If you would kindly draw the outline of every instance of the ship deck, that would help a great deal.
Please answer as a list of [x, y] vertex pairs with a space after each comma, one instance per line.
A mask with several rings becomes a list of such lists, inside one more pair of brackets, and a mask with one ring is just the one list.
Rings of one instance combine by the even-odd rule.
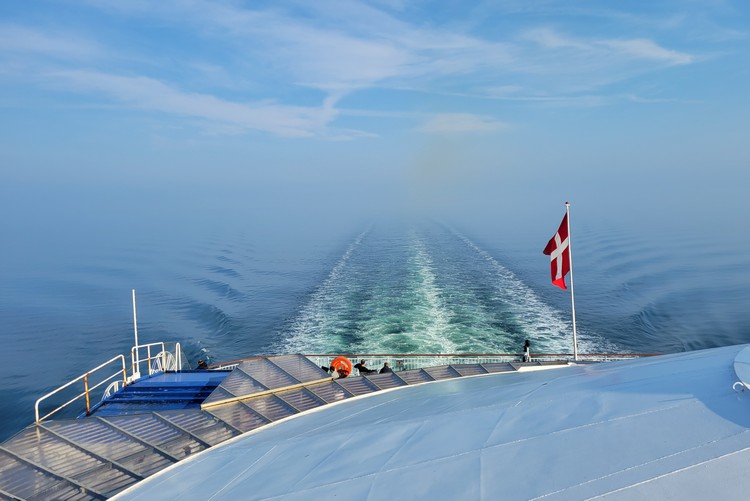
[[570, 367], [566, 369], [453, 379], [377, 393], [365, 398], [351, 399], [250, 432], [153, 476], [119, 495], [118, 499], [136, 500], [151, 499], [505, 499], [510, 500], [629, 499], [746, 499], [749, 491], [750, 431], [750, 348], [743, 345], [645, 359]]
[[333, 380], [314, 362], [302, 355], [284, 355], [273, 357], [261, 357], [240, 362], [231, 372], [202, 371], [160, 374], [141, 379], [127, 386], [95, 408], [90, 416], [74, 419], [60, 419], [36, 422], [0, 445], [0, 499], [106, 499], [183, 460], [246, 433], [310, 410], [387, 389], [476, 375], [507, 373], [555, 366], [554, 362], [449, 364], [441, 366]]

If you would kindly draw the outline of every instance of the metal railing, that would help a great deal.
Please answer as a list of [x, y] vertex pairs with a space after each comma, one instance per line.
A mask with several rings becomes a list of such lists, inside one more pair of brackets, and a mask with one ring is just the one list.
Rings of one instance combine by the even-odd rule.
[[[94, 390], [120, 376], [121, 374], [124, 385], [127, 380], [127, 375], [124, 355], [117, 355], [106, 362], [74, 379], [62, 386], [38, 399], [35, 404], [35, 421], [38, 423], [49, 417], [81, 398], [85, 397], [86, 407], [86, 415], [91, 412], [90, 393]], [[39, 407], [41, 402], [81, 381], [83, 379], [84, 391], [53, 410], [42, 417], [40, 417]], [[119, 359], [121, 362], [121, 369], [92, 386], [89, 382], [90, 376]]]
[[[148, 367], [148, 375], [165, 371], [180, 371], [182, 367], [182, 355], [180, 343], [175, 343], [174, 353], [167, 350], [165, 341], [135, 346], [131, 350], [131, 375], [129, 379], [124, 355], [118, 355], [114, 357], [95, 368], [90, 370], [38, 399], [35, 404], [35, 419], [37, 423], [46, 419], [84, 397], [86, 406], [86, 415], [90, 415], [92, 408], [92, 393], [103, 385], [109, 383], [107, 389], [102, 392], [102, 398], [106, 398], [109, 394], [117, 391], [140, 376], [140, 366], [144, 361]], [[40, 417], [40, 404], [45, 400], [73, 386], [83, 380], [83, 391], [45, 415]], [[114, 373], [92, 385], [91, 380], [94, 374], [116, 361], [120, 361], [121, 368]], [[161, 348], [157, 353], [152, 354], [152, 346]], [[141, 350], [145, 350], [145, 358], [139, 357]]]
[[[358, 354], [344, 353], [342, 354], [305, 354], [304, 356], [319, 366], [329, 366], [332, 360], [338, 356], [346, 356], [355, 364], [365, 358], [368, 368], [379, 370], [386, 361], [393, 370], [408, 370], [442, 365], [459, 364], [471, 364], [521, 362], [523, 353], [508, 353], [486, 354], [469, 353], [437, 354], [396, 354], [392, 353]], [[660, 355], [652, 353], [598, 353], [584, 354], [578, 353], [579, 362], [600, 362], [632, 359]], [[572, 353], [531, 353], [531, 362], [572, 362], [574, 357]], [[233, 369], [244, 361], [261, 358], [257, 356], [234, 360], [209, 366], [214, 370], [226, 370]]]
[[[167, 351], [165, 342], [152, 343], [134, 346], [131, 349], [131, 372], [133, 377], [137, 378], [140, 373], [141, 363], [146, 362], [148, 369], [148, 376], [158, 372], [171, 371], [180, 371], [182, 367], [182, 356], [180, 343], [175, 343], [175, 350], [174, 354]], [[154, 355], [152, 355], [152, 347], [156, 347], [162, 348]], [[146, 351], [146, 357], [142, 359], [140, 355], [144, 348]]]

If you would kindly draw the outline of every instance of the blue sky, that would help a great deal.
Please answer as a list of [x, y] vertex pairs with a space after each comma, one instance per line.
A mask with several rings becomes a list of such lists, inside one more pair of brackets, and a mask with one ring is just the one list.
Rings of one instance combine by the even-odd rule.
[[362, 1], [270, 2], [179, 0], [148, 1], [44, 0], [33, 2], [7, 1], [0, 4], [0, 160], [6, 186], [100, 186], [123, 190], [171, 184], [187, 192], [213, 189], [239, 197], [246, 192], [275, 201], [315, 190], [321, 200], [341, 197], [341, 204], [357, 204], [365, 198], [461, 207], [497, 204], [499, 199], [531, 204], [548, 201], [558, 208], [567, 197], [598, 208], [640, 197], [654, 207], [694, 199], [709, 200], [724, 212], [741, 210], [750, 166], [750, 3], [741, 0], [609, 1]]

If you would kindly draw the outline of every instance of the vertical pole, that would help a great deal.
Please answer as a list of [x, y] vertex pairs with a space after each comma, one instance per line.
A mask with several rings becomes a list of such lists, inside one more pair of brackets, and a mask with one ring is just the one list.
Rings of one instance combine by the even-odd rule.
[[137, 323], [136, 308], [136, 293], [135, 289], [132, 289], [133, 316], [134, 322], [135, 351], [135, 365], [134, 372], [139, 372], [140, 370], [139, 360], [138, 337]]
[[85, 399], [86, 403], [86, 416], [90, 416], [90, 400], [89, 395], [88, 378], [88, 374], [87, 372], [84, 376]]
[[573, 335], [573, 343], [574, 361], [578, 361], [577, 333], [576, 324], [574, 293], [573, 263], [572, 256], [572, 237], [570, 229], [570, 202], [565, 202], [566, 207], [568, 238], [568, 247], [570, 266], [570, 283], [571, 297], [572, 313]]

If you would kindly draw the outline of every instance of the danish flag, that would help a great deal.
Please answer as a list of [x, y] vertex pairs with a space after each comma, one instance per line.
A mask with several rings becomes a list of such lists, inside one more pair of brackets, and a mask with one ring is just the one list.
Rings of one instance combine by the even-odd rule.
[[551, 277], [553, 285], [561, 288], [567, 290], [564, 278], [566, 274], [570, 272], [570, 252], [568, 228], [568, 215], [566, 213], [554, 237], [550, 239], [543, 252], [546, 255], [550, 255], [551, 265]]

